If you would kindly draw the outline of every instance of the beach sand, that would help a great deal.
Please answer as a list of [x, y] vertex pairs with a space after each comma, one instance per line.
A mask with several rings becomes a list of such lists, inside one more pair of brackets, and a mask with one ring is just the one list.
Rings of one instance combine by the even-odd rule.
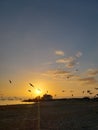
[[38, 104], [34, 104], [18, 105], [14, 105], [0, 106], [0, 130], [39, 130], [38, 125], [39, 123], [40, 130], [98, 130], [98, 102], [88, 101], [65, 100], [63, 101], [54, 101], [42, 102], [39, 104], [40, 106], [39, 110], [38, 108]]

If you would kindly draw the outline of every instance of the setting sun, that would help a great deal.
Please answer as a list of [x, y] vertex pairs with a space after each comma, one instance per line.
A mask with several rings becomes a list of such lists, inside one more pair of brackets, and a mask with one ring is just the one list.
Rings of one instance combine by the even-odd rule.
[[36, 95], [40, 95], [41, 94], [41, 90], [40, 89], [36, 89], [35, 91]]

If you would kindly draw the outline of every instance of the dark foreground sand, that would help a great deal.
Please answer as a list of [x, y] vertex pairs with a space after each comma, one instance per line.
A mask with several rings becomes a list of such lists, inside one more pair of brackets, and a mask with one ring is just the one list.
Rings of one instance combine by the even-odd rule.
[[[40, 105], [40, 130], [98, 130], [98, 102], [86, 101], [77, 101], [69, 100], [71, 101], [65, 100], [67, 101], [58, 101], [42, 102]], [[38, 130], [38, 107], [37, 105], [39, 104], [33, 104], [29, 105], [29, 104], [27, 105], [18, 105], [4, 106], [0, 106], [0, 130]]]

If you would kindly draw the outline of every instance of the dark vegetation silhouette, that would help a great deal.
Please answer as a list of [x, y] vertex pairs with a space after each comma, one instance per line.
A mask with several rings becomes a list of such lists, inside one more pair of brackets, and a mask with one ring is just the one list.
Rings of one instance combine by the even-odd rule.
[[44, 94], [42, 98], [41, 99], [41, 100], [48, 101], [53, 99], [52, 95], [48, 94]]
[[49, 94], [44, 94], [42, 97], [38, 96], [34, 97], [36, 98], [31, 99], [23, 100], [23, 102], [32, 102], [45, 101], [52, 101], [53, 100], [53, 96]]

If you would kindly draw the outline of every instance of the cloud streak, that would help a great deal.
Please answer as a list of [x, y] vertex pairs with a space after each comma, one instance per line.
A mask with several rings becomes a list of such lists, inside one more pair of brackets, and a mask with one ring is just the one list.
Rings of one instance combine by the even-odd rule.
[[96, 79], [93, 77], [85, 77], [87, 78], [83, 78], [77, 79], [80, 81], [86, 84], [94, 84], [98, 83]]
[[64, 65], [68, 68], [72, 68], [76, 65], [77, 61], [76, 63], [76, 58], [72, 57], [67, 57], [69, 58], [65, 58], [57, 60], [56, 59], [56, 63], [61, 63], [66, 64]]
[[57, 55], [64, 56], [64, 52], [61, 50], [56, 50], [55, 53]]
[[96, 76], [98, 74], [98, 70], [96, 69], [88, 69], [87, 74], [89, 76]]
[[50, 70], [44, 73], [43, 76], [51, 77], [51, 78], [55, 79], [66, 80], [71, 79], [75, 79], [80, 78], [78, 76], [74, 74], [70, 71], [67, 71], [62, 69], [59, 69], [55, 70]]
[[55, 75], [53, 76], [58, 75], [67, 75], [71, 72], [64, 70], [59, 69], [55, 70], [50, 70], [43, 74], [48, 75]]

